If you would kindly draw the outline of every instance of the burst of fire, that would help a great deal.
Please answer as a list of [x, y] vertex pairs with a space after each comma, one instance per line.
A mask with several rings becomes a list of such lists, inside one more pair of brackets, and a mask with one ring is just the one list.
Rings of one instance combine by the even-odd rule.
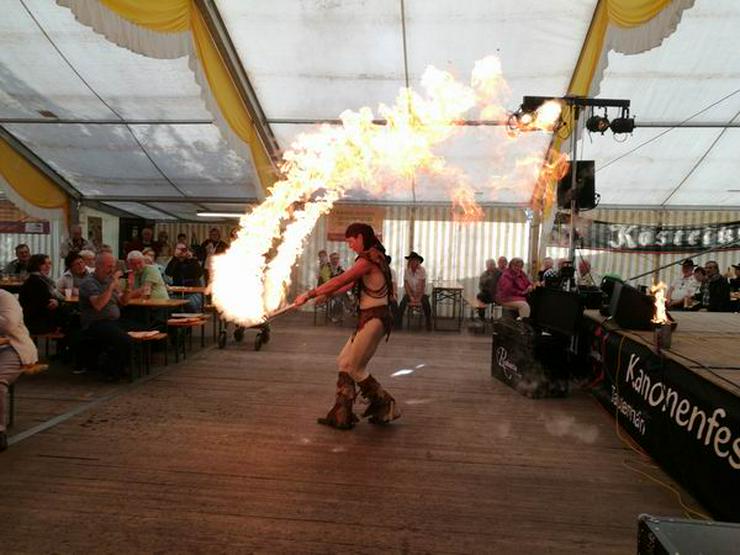
[[665, 294], [667, 287], [665, 283], [661, 282], [653, 285], [650, 289], [651, 294], [655, 295], [655, 312], [651, 322], [658, 324], [666, 324], [669, 322], [666, 311], [665, 304], [666, 303]]
[[[498, 58], [488, 57], [475, 64], [470, 86], [455, 81], [449, 73], [428, 67], [422, 78], [423, 96], [410, 89], [402, 88], [393, 106], [379, 105], [378, 116], [386, 121], [383, 126], [373, 122], [375, 116], [369, 108], [342, 112], [339, 126], [324, 125], [312, 133], [300, 135], [284, 155], [281, 170], [283, 178], [270, 189], [265, 200], [240, 219], [241, 230], [227, 252], [213, 258], [211, 291], [214, 303], [227, 319], [249, 326], [259, 323], [266, 314], [279, 308], [284, 299], [290, 282], [291, 270], [302, 251], [305, 238], [310, 234], [319, 218], [330, 211], [334, 203], [352, 189], [361, 189], [376, 197], [392, 187], [404, 186], [420, 171], [433, 175], [450, 188], [456, 218], [469, 221], [482, 218], [483, 212], [475, 200], [475, 192], [460, 170], [448, 167], [445, 160], [433, 150], [461, 130], [459, 124], [473, 107], [481, 106], [481, 114], [501, 116], [504, 112], [501, 101], [508, 93]], [[553, 102], [542, 105], [531, 125], [541, 129], [551, 128], [560, 115], [560, 104]], [[552, 170], [546, 163], [543, 175], [525, 176], [528, 184], [547, 177]], [[542, 157], [532, 157], [532, 169], [542, 165]], [[560, 161], [550, 161], [559, 168]]]

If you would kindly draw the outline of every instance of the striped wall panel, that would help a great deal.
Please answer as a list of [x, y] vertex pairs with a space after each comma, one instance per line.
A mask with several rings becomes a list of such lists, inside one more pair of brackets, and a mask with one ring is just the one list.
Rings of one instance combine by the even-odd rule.
[[229, 235], [232, 228], [236, 226], [236, 222], [227, 224], [219, 223], [192, 223], [182, 222], [178, 223], [162, 222], [154, 225], [154, 234], [156, 238], [160, 230], [165, 230], [168, 234], [169, 240], [172, 244], [176, 239], [178, 234], [183, 233], [187, 235], [189, 245], [193, 237], [197, 238], [197, 242], [201, 243], [208, 238], [209, 230], [214, 227], [220, 230], [222, 239], [228, 242]]

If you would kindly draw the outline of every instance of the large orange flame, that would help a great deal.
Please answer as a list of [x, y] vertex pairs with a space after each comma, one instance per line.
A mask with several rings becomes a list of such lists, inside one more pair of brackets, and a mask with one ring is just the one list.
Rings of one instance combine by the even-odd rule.
[[[214, 257], [211, 288], [214, 303], [227, 319], [249, 326], [259, 323], [266, 314], [279, 308], [284, 301], [290, 282], [291, 269], [302, 251], [304, 242], [320, 217], [351, 189], [361, 189], [376, 196], [407, 182], [420, 170], [441, 177], [442, 181], [449, 184], [456, 217], [467, 221], [481, 218], [483, 213], [475, 200], [475, 192], [461, 170], [448, 167], [444, 158], [433, 150], [461, 130], [459, 124], [473, 107], [481, 106], [481, 114], [503, 118], [502, 99], [509, 94], [499, 60], [492, 56], [475, 63], [470, 86], [455, 81], [449, 73], [430, 67], [424, 73], [421, 83], [424, 95], [403, 87], [393, 105], [379, 105], [378, 117], [385, 120], [383, 126], [374, 122], [375, 116], [368, 107], [340, 114], [341, 125], [323, 125], [313, 132], [300, 135], [284, 154], [281, 169], [283, 176], [269, 191], [266, 199], [241, 218], [241, 228], [236, 239], [225, 254]], [[543, 105], [537, 115], [538, 125], [545, 126], [559, 117], [560, 106], [556, 103], [551, 106]], [[541, 179], [536, 167], [542, 164], [542, 156], [533, 156], [524, 175], [516, 177], [529, 185]]]

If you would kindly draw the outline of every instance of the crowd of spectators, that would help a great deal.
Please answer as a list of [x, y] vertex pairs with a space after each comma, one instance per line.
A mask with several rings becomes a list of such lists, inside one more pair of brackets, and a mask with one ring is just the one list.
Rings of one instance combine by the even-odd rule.
[[[64, 271], [56, 281], [52, 280], [52, 259], [45, 253], [32, 253], [27, 244], [19, 244], [15, 250], [16, 258], [4, 267], [4, 276], [17, 284], [17, 299], [24, 327], [30, 335], [54, 334], [60, 337], [56, 356], [74, 363], [76, 371], [101, 368], [108, 379], [118, 379], [125, 374], [131, 347], [128, 330], [165, 329], [167, 312], [127, 306], [132, 299], [142, 298], [161, 300], [170, 298], [169, 286], [204, 287], [207, 283], [207, 271], [213, 256], [225, 251], [229, 246], [221, 238], [218, 228], [212, 228], [207, 239], [200, 243], [193, 238], [189, 245], [186, 234], [178, 234], [178, 241], [170, 245], [167, 231], [160, 231], [155, 241], [152, 228], [144, 227], [139, 235], [124, 244], [124, 260], [117, 259], [110, 246], [103, 244], [97, 246], [83, 237], [81, 226], [71, 226], [69, 238], [63, 241], [60, 251], [64, 254]], [[203, 293], [184, 294], [188, 303], [178, 310], [185, 312], [201, 312], [203, 307]]]

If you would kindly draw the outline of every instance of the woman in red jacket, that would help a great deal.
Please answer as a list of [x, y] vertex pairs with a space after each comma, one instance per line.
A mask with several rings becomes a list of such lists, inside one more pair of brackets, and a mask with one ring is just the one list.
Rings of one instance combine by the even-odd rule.
[[498, 280], [496, 302], [506, 308], [517, 309], [520, 318], [527, 318], [530, 314], [530, 307], [525, 297], [535, 288], [522, 269], [525, 262], [520, 258], [512, 258], [507, 269], [506, 269]]

